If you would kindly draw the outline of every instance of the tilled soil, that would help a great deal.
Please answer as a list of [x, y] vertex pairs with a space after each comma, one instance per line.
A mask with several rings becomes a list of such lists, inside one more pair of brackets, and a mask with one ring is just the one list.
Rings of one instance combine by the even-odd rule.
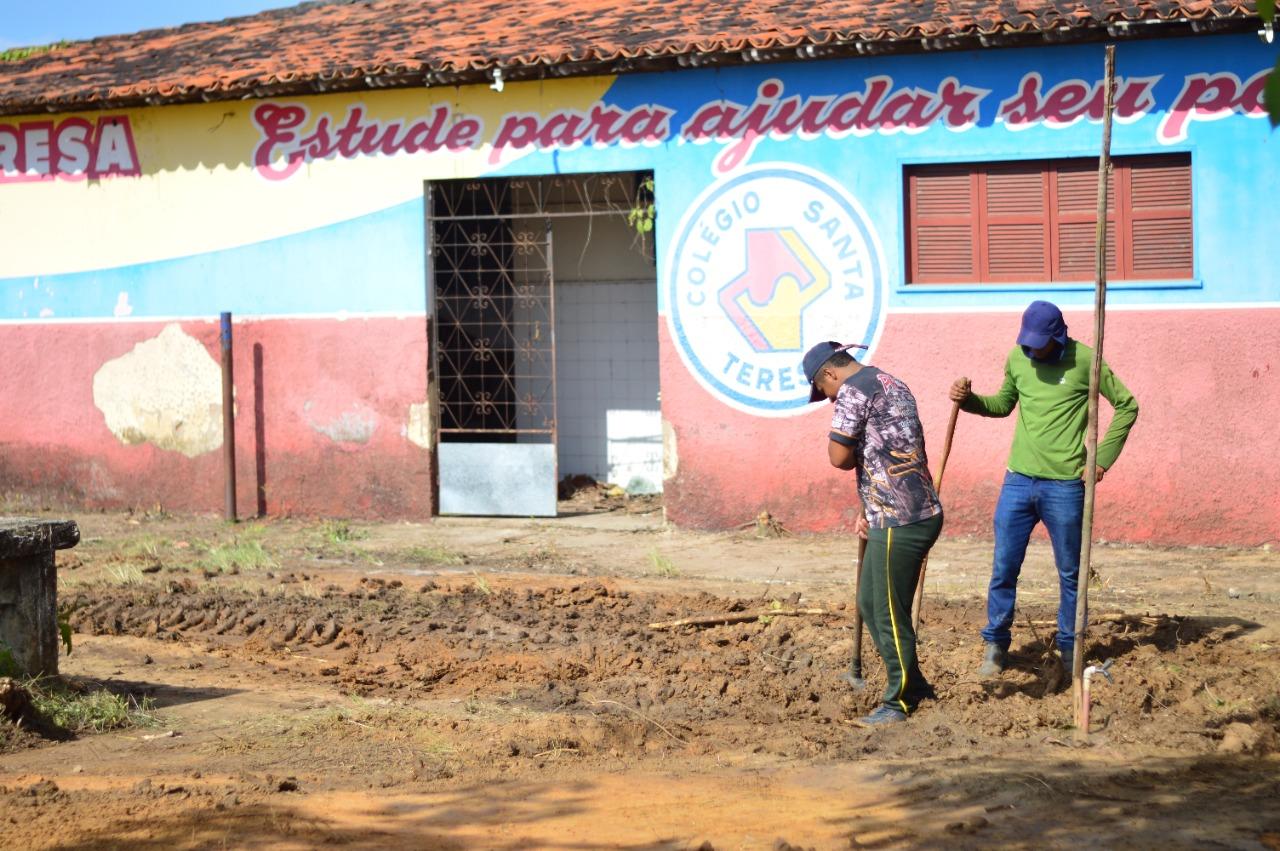
[[[922, 666], [939, 695], [905, 725], [870, 732], [845, 723], [874, 706], [884, 682], [871, 641], [863, 648], [869, 687], [856, 693], [840, 681], [854, 644], [848, 598], [854, 540], [832, 536], [793, 536], [759, 520], [729, 534], [668, 529], [644, 503], [598, 494], [556, 521], [469, 519], [356, 525], [284, 519], [231, 527], [218, 518], [153, 513], [82, 515], [82, 546], [59, 555], [59, 603], [74, 605], [75, 652], [61, 661], [70, 681], [154, 700], [155, 724], [60, 742], [0, 721], [0, 846], [61, 848], [310, 847], [757, 849], [881, 847], [1216, 847], [1280, 850], [1280, 680], [1277, 557], [1268, 547], [1244, 550], [1095, 547], [1089, 659], [1112, 662], [1113, 684], [1097, 677], [1089, 747], [1073, 742], [1069, 693], [1049, 655], [1058, 581], [1047, 543], [1034, 541], [1022, 576], [1013, 668], [990, 682], [976, 676], [990, 543], [947, 537], [931, 555], [921, 647]], [[662, 631], [651, 622], [712, 613], [773, 611], [817, 607], [829, 613]], [[266, 555], [270, 560], [228, 566], [213, 555]]]
[[[1070, 742], [1070, 689], [1050, 652], [1052, 611], [1027, 611], [1011, 669], [993, 681], [976, 676], [978, 603], [938, 601], [928, 607], [920, 648], [922, 669], [938, 693], [911, 723], [870, 735], [845, 723], [874, 707], [883, 688], [883, 671], [868, 639], [863, 650], [869, 686], [857, 693], [839, 680], [853, 651], [851, 611], [839, 600], [804, 600], [829, 614], [763, 617], [760, 621], [700, 628], [650, 629], [647, 624], [690, 615], [770, 609], [770, 604], [701, 594], [643, 592], [596, 580], [539, 587], [491, 587], [483, 580], [406, 587], [400, 580], [364, 579], [351, 591], [334, 586], [308, 593], [203, 590], [182, 581], [163, 589], [92, 588], [65, 599], [76, 608], [70, 620], [77, 631], [182, 642], [259, 661], [284, 677], [321, 679], [357, 695], [398, 699], [475, 698], [576, 719], [574, 740], [494, 741], [491, 757], [567, 748], [587, 757], [631, 751], [738, 746], [803, 757], [935, 756]], [[1105, 613], [1091, 628], [1087, 659], [1112, 661], [1113, 683], [1094, 680], [1093, 738], [1113, 746], [1159, 747], [1189, 756], [1223, 749], [1263, 754], [1276, 748], [1280, 708], [1280, 665], [1271, 646], [1250, 640], [1258, 625], [1244, 619]], [[771, 604], [790, 608], [800, 598]]]
[[[1112, 662], [1113, 683], [1097, 677], [1090, 748], [1073, 744], [1069, 690], [1051, 652], [1053, 611], [1033, 602], [1020, 613], [1011, 668], [991, 681], [978, 678], [980, 600], [928, 597], [920, 647], [922, 668], [938, 693], [908, 723], [871, 732], [847, 724], [877, 704], [884, 672], [868, 639], [863, 651], [868, 685], [856, 692], [840, 680], [853, 652], [852, 612], [837, 587], [822, 584], [814, 595], [773, 589], [758, 597], [690, 591], [686, 584], [556, 576], [314, 576], [290, 571], [259, 582], [157, 578], [139, 585], [81, 581], [60, 594], [78, 636], [70, 665], [115, 689], [155, 696], [163, 726], [57, 744], [17, 736], [0, 774], [0, 817], [6, 844], [60, 848], [285, 847], [683, 848], [776, 847], [780, 836], [800, 847], [1077, 847], [1081, 845], [1280, 848], [1280, 662], [1264, 606], [1246, 600], [1234, 615], [1098, 611], [1090, 628], [1087, 659]], [[764, 613], [743, 623], [655, 630], [648, 625], [690, 615]], [[823, 614], [782, 615], [795, 608], [824, 610]]]

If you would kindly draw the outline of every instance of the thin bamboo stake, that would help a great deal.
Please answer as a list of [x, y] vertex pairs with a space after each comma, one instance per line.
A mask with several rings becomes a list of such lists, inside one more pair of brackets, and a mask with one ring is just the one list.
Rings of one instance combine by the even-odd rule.
[[1088, 579], [1090, 575], [1092, 531], [1096, 485], [1100, 371], [1103, 351], [1106, 299], [1107, 187], [1110, 168], [1110, 148], [1115, 84], [1114, 45], [1107, 45], [1105, 52], [1104, 81], [1105, 93], [1102, 148], [1099, 163], [1097, 190], [1097, 216], [1095, 236], [1095, 293], [1093, 354], [1090, 375], [1084, 480], [1085, 486], [1082, 522], [1081, 554], [1077, 577], [1077, 603], [1075, 616], [1072, 675], [1075, 731], [1074, 737], [1079, 743], [1088, 740], [1087, 709], [1084, 705], [1083, 678], [1087, 616]]
[[854, 639], [853, 656], [851, 670], [852, 685], [856, 689], [862, 688], [865, 684], [863, 673], [862, 655], [863, 639], [863, 621], [857, 598], [860, 589], [862, 570], [868, 543], [867, 539], [858, 537], [858, 549], [854, 572], [854, 605], [853, 609]]
[[[960, 410], [961, 404], [957, 402], [953, 404], [948, 425], [938, 474], [935, 485], [935, 492], [940, 495], [947, 462], [951, 449]], [[922, 562], [913, 604], [913, 632], [918, 634], [920, 625], [924, 588], [924, 583], [927, 570], [929, 554], [927, 552]]]
[[[1165, 614], [1136, 614], [1119, 612], [1090, 615], [1088, 619], [1089, 625], [1098, 625], [1106, 623], [1125, 624], [1140, 624], [1148, 626], [1159, 626], [1167, 622], [1180, 620], [1179, 616], [1172, 616]], [[1057, 620], [1029, 620], [1025, 622], [1032, 626], [1052, 627], [1057, 625]]]
[[655, 630], [663, 630], [686, 626], [713, 626], [747, 622], [757, 620], [763, 617], [788, 616], [816, 616], [829, 614], [828, 610], [815, 608], [805, 609], [783, 609], [696, 616], [670, 621], [658, 622], [647, 624], [648, 628]]

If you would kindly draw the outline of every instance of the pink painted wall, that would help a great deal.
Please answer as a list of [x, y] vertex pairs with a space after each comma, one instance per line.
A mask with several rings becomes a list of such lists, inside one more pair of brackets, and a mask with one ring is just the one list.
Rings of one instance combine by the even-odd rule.
[[[271, 515], [306, 514], [379, 517], [425, 517], [431, 512], [430, 454], [405, 437], [410, 405], [426, 400], [427, 329], [424, 318], [411, 319], [265, 320], [234, 325], [238, 507], [241, 517], [258, 513], [256, 420], [261, 413], [266, 509]], [[85, 507], [161, 506], [171, 510], [221, 511], [224, 485], [221, 448], [191, 458], [147, 444], [125, 445], [108, 428], [93, 399], [93, 375], [107, 361], [130, 352], [137, 343], [157, 336], [166, 323], [131, 323], [16, 325], [4, 328], [4, 357], [0, 362], [0, 385], [10, 389], [10, 403], [0, 408], [0, 487]], [[217, 322], [181, 322], [182, 330], [202, 343], [216, 363], [219, 357]], [[322, 431], [355, 419], [366, 433], [363, 440], [336, 440]], [[262, 348], [261, 409], [255, 401], [254, 345]]]
[[[1099, 488], [1095, 528], [1101, 540], [1148, 543], [1253, 546], [1280, 540], [1280, 478], [1274, 469], [1280, 445], [1280, 309], [1112, 311], [1108, 316], [1105, 358], [1138, 399], [1141, 412], [1122, 456]], [[852, 475], [832, 469], [826, 461], [828, 410], [777, 420], [741, 414], [714, 399], [685, 371], [662, 322], [662, 395], [664, 416], [676, 432], [680, 470], [666, 489], [667, 517], [681, 526], [725, 529], [749, 521], [764, 508], [794, 531], [848, 530], [859, 509]], [[969, 375], [977, 392], [992, 393], [1000, 385], [1004, 358], [1013, 343], [1019, 320], [1018, 313], [962, 314], [890, 314], [873, 363], [909, 383], [918, 401], [932, 467], [937, 472], [950, 408], [947, 391], [955, 377]], [[942, 490], [948, 520], [943, 533], [988, 535], [1015, 419], [994, 420], [961, 414]], [[1091, 342], [1093, 321], [1088, 311], [1070, 311], [1066, 317], [1074, 337]], [[1103, 402], [1103, 430], [1109, 421], [1109, 407]]]
[[[1280, 443], [1280, 310], [1114, 311], [1108, 316], [1107, 360], [1138, 398], [1142, 412], [1124, 453], [1100, 487], [1096, 531], [1105, 540], [1149, 543], [1253, 546], [1280, 539], [1280, 484], [1273, 470]], [[371, 517], [427, 517], [432, 505], [430, 453], [406, 438], [410, 406], [426, 399], [427, 328], [419, 319], [253, 321], [235, 325], [239, 510], [243, 517], [257, 513], [254, 344], [261, 345], [266, 507], [269, 513]], [[0, 381], [13, 390], [12, 402], [0, 409], [0, 487], [86, 507], [163, 506], [171, 510], [221, 511], [223, 487], [221, 449], [191, 458], [147, 444], [126, 445], [110, 432], [92, 399], [93, 376], [101, 365], [160, 333], [163, 322], [7, 326]], [[680, 526], [713, 529], [736, 527], [766, 508], [794, 531], [849, 530], [859, 509], [851, 476], [826, 464], [826, 408], [798, 417], [770, 419], [739, 413], [708, 395], [686, 371], [660, 321], [663, 415], [675, 431], [679, 466], [665, 493], [668, 517]], [[919, 401], [933, 468], [937, 470], [950, 404], [945, 394], [953, 378], [966, 373], [980, 392], [993, 392], [1018, 323], [1017, 313], [899, 314], [889, 316], [874, 363], [909, 382]], [[943, 490], [948, 519], [945, 534], [987, 535], [1015, 421], [961, 416]], [[321, 429], [353, 411], [373, 426], [363, 442], [336, 440]], [[183, 322], [180, 327], [218, 357], [216, 322]], [[1074, 334], [1089, 342], [1091, 321], [1087, 311], [1066, 314]]]

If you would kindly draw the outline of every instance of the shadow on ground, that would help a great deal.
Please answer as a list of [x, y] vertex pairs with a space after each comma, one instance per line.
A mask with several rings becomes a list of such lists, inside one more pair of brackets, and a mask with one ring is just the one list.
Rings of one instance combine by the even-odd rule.
[[885, 820], [869, 814], [844, 821], [855, 849], [944, 844], [953, 848], [1065, 848], [1098, 847], [1224, 848], [1280, 848], [1280, 762], [1268, 757], [1220, 756], [1151, 760], [1123, 765], [1101, 764], [1096, 757], [1083, 752], [1080, 758], [947, 760], [889, 776], [898, 788], [891, 811], [907, 817]]
[[[674, 839], [628, 843], [566, 835], [555, 826], [580, 825], [590, 809], [591, 783], [561, 783], [479, 784], [443, 793], [398, 795], [379, 799], [332, 797], [318, 807], [299, 806], [299, 798], [289, 794], [276, 795], [269, 801], [236, 806], [186, 807], [179, 812], [142, 820], [132, 817], [114, 820], [49, 847], [69, 851], [77, 849], [164, 849], [196, 847], [301, 847], [332, 846], [357, 849], [400, 847], [448, 850], [470, 848], [511, 849], [544, 848], [565, 851], [600, 848], [639, 849], [685, 848], [685, 843]], [[324, 817], [314, 814], [320, 807], [328, 812]]]

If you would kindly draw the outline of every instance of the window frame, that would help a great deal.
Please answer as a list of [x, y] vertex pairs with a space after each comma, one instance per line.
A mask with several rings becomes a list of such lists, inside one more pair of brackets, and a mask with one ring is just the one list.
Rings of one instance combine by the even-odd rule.
[[[969, 157], [923, 161], [899, 160], [900, 189], [899, 198], [903, 239], [902, 255], [903, 272], [898, 292], [965, 291], [971, 292], [1088, 289], [1094, 281], [1091, 240], [1088, 272], [1062, 273], [1061, 230], [1062, 223], [1090, 224], [1090, 235], [1096, 210], [1059, 212], [1057, 198], [1060, 167], [1088, 163], [1092, 184], [1096, 186], [1097, 155], [1069, 153], [1050, 157], [1038, 156], [977, 159]], [[1108, 268], [1108, 284], [1131, 289], [1178, 288], [1201, 288], [1198, 272], [1199, 257], [1195, 158], [1190, 150], [1147, 149], [1113, 156], [1107, 220], [1114, 233], [1107, 252], [1115, 256]], [[1002, 167], [1037, 166], [1042, 186], [1042, 210], [1045, 278], [1033, 278], [1020, 274], [990, 273], [991, 257], [988, 227], [996, 217], [988, 214], [988, 177]], [[968, 225], [972, 250], [969, 276], [920, 273], [917, 256], [919, 217], [913, 210], [915, 182], [922, 170], [966, 169], [971, 183], [971, 214], [929, 217], [926, 225]], [[1190, 267], [1135, 270], [1133, 254], [1134, 222], [1165, 218], [1185, 210], [1190, 242]], [[1173, 161], [1186, 168], [1187, 206], [1132, 209], [1132, 172], [1136, 162]], [[1011, 215], [994, 224], [1017, 224], [1019, 216]]]

